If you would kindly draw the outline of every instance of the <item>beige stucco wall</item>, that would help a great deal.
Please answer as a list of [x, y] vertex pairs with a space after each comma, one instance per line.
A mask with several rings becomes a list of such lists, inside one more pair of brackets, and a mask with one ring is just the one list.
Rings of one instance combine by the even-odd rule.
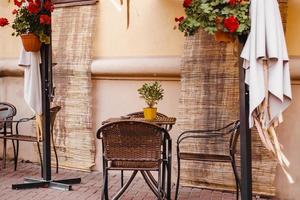
[[300, 56], [300, 39], [299, 35], [300, 31], [299, 14], [300, 8], [300, 1], [298, 0], [288, 0], [288, 15], [287, 32], [286, 34], [288, 47], [289, 51], [289, 55], [294, 56]]
[[[94, 47], [94, 59], [109, 57], [113, 59], [119, 57], [179, 56], [182, 54], [184, 38], [181, 32], [173, 30], [174, 22], [174, 17], [182, 15], [181, 1], [173, 0], [131, 0], [131, 21], [130, 28], [126, 30], [126, 17], [125, 6], [121, 12], [118, 12], [108, 0], [103, 0], [96, 6], [99, 6], [99, 14]], [[131, 112], [139, 110], [144, 106], [142, 101], [138, 97], [136, 90], [145, 80], [115, 80], [93, 79], [94, 131], [100, 126], [102, 120], [112, 116], [119, 116]], [[278, 196], [282, 199], [298, 200], [300, 195], [300, 176], [298, 168], [300, 164], [300, 158], [298, 154], [298, 144], [300, 140], [298, 117], [300, 114], [300, 85], [293, 85], [294, 102], [285, 114], [285, 121], [280, 127], [279, 133], [280, 139], [284, 146], [284, 151], [291, 162], [291, 167], [290, 171], [297, 182], [293, 185], [288, 184], [280, 169], [278, 170], [277, 183]], [[31, 112], [23, 100], [23, 78], [8, 77], [6, 78], [0, 78], [0, 101], [6, 101], [14, 103], [18, 108], [18, 113], [17, 118], [25, 116], [31, 116]], [[299, 40], [300, 27], [297, 15], [300, 9], [300, 0], [289, 0], [289, 4], [287, 30], [287, 38], [289, 53], [297, 60], [300, 56], [300, 38]], [[178, 118], [177, 113], [180, 84], [178, 80], [165, 80], [162, 82], [166, 92], [165, 98], [159, 105], [160, 111]], [[11, 58], [16, 59], [21, 45], [19, 38], [11, 37], [11, 32], [10, 28], [0, 28], [0, 62], [4, 58]], [[26, 160], [37, 161], [38, 159], [33, 145], [29, 143], [21, 143], [21, 153], [20, 158]], [[0, 3], [0, 16], [9, 16], [13, 6], [6, 0], [2, 0]], [[98, 150], [95, 170], [101, 167]], [[32, 127], [24, 127], [28, 134], [34, 134]], [[179, 130], [175, 128], [172, 134], [175, 140]], [[294, 67], [298, 67], [300, 62], [295, 62]]]
[[[175, 16], [182, 15], [183, 11], [180, 1], [174, 0], [142, 0], [131, 0], [131, 9], [130, 28], [126, 29], [126, 5], [123, 6], [120, 13], [113, 5], [110, 0], [102, 0], [98, 5], [97, 3], [99, 13], [97, 22], [96, 35], [94, 42], [94, 58], [103, 57], [144, 56], [158, 56], [162, 55], [167, 56], [178, 55], [182, 55], [184, 37], [182, 33], [173, 29], [175, 22], [174, 20]], [[12, 30], [10, 27], [0, 28], [1, 47], [0, 50], [0, 58], [14, 58], [18, 56], [21, 43], [19, 39], [11, 36]], [[7, 17], [11, 20], [12, 16], [11, 11], [14, 3], [8, 3], [8, 0], [2, 0], [0, 3], [0, 17]]]

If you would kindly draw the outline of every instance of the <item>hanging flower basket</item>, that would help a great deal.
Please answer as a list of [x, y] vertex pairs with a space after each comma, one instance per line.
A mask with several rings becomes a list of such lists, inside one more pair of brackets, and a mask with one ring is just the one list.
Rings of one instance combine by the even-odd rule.
[[38, 52], [40, 50], [41, 44], [40, 39], [34, 34], [31, 33], [27, 34], [23, 34], [19, 36], [21, 37], [24, 49], [29, 52]]
[[[11, 26], [14, 31], [12, 34], [14, 36], [20, 36], [22, 40], [24, 48], [27, 51], [35, 52], [39, 51], [42, 43], [46, 44], [50, 44], [50, 40], [51, 28], [50, 30], [51, 22], [51, 13], [54, 9], [54, 6], [51, 0], [44, 0], [43, 5], [41, 0], [14, 0], [15, 8], [12, 13], [15, 17], [12, 22]], [[10, 24], [6, 18], [0, 17], [0, 26], [2, 27], [6, 26]]]
[[[219, 41], [219, 37], [221, 41], [230, 42], [234, 40], [234, 36], [248, 35], [250, 28], [250, 19], [248, 14], [249, 10], [250, 2], [247, 0], [183, 0], [183, 7], [185, 8], [185, 12], [186, 16], [176, 17], [175, 20], [178, 24], [178, 28], [187, 36], [195, 34], [199, 30], [197, 29], [202, 29], [208, 33], [215, 36], [216, 40]], [[229, 37], [227, 33], [229, 33]]]

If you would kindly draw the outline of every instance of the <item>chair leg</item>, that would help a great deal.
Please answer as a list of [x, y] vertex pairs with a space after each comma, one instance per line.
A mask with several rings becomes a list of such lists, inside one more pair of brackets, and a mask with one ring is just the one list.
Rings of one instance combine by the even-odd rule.
[[180, 158], [178, 153], [177, 156], [177, 180], [176, 187], [175, 196], [175, 200], [179, 199], [178, 198], [179, 187], [180, 181]]
[[171, 172], [172, 168], [171, 165], [172, 160], [171, 162], [171, 156], [168, 160], [167, 167], [168, 170], [166, 171], [168, 172], [167, 175], [167, 200], [171, 200], [171, 183], [172, 185], [171, 181], [172, 171]]
[[112, 199], [113, 200], [118, 200], [121, 196], [126, 190], [129, 186], [135, 177], [138, 171], [136, 170], [135, 170], [129, 179], [126, 183], [117, 193]]
[[124, 172], [125, 171], [121, 170], [121, 187], [125, 186], [124, 185]]
[[17, 167], [17, 163], [16, 154], [17, 154], [16, 150], [15, 141], [14, 140], [10, 140], [12, 141], [14, 156], [14, 171], [16, 171]]
[[14, 160], [14, 164], [15, 164], [14, 168], [15, 166], [15, 170], [16, 172], [18, 163], [19, 149], [19, 140], [16, 140], [16, 154]]
[[3, 139], [3, 163], [1, 164], [4, 166], [2, 166], [4, 170], [6, 167], [6, 146], [7, 142], [6, 139]]
[[162, 170], [162, 190], [165, 191], [165, 186], [166, 172], [166, 168], [167, 160], [166, 162], [167, 157], [165, 151], [166, 153], [166, 144], [164, 141], [163, 148], [163, 153], [164, 151], [163, 155]]
[[37, 142], [38, 151], [40, 160], [41, 170], [41, 174], [43, 177], [43, 164], [42, 157], [41, 153], [40, 146], [39, 142]]
[[235, 178], [236, 186], [236, 200], [239, 200], [239, 185], [240, 185], [237, 171], [235, 162], [235, 158], [233, 154], [232, 158], [231, 163]]
[[161, 190], [162, 188], [162, 184], [161, 186], [162, 182], [162, 171], [161, 170], [163, 169], [161, 169], [163, 166], [158, 170], [158, 179], [157, 190], [159, 195], [157, 199], [159, 200], [163, 200], [162, 199], [163, 194]]
[[56, 164], [56, 173], [58, 173], [58, 166], [59, 168], [58, 164], [59, 166], [58, 161], [58, 157], [55, 144], [54, 142], [54, 138], [52, 132], [51, 135], [52, 143], [54, 154], [55, 154]]
[[108, 200], [108, 177], [107, 162], [104, 157], [104, 156], [102, 157], [103, 161], [103, 181], [102, 192], [101, 199], [104, 200]]

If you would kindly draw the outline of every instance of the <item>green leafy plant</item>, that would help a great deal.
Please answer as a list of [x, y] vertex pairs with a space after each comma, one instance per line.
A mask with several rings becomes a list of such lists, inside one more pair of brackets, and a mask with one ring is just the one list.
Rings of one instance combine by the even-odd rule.
[[248, 14], [250, 2], [246, 0], [184, 0], [183, 5], [185, 8], [186, 17], [176, 17], [175, 20], [178, 24], [179, 29], [187, 35], [193, 35], [200, 27], [210, 34], [213, 34], [218, 31], [229, 32], [235, 35], [245, 35], [249, 33], [250, 27], [250, 19]]
[[164, 90], [160, 84], [157, 81], [151, 84], [149, 83], [145, 83], [142, 87], [138, 89], [138, 91], [140, 95], [140, 97], [144, 99], [146, 103], [149, 107], [149, 108], [153, 108], [158, 102], [159, 101], [163, 99], [164, 91]]

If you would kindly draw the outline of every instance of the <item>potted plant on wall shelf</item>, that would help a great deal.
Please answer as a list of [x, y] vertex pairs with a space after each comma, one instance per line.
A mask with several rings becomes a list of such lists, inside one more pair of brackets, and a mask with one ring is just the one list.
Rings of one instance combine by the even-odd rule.
[[[15, 19], [13, 21], [11, 26], [15, 31], [11, 34], [14, 36], [20, 36], [25, 50], [28, 51], [36, 52], [40, 50], [41, 43], [50, 44], [50, 35], [51, 13], [54, 9], [54, 7], [50, 0], [46, 0], [42, 8], [40, 0], [13, 0], [16, 7], [12, 12], [13, 15], [15, 15]], [[5, 26], [10, 24], [6, 18], [0, 18], [0, 26]]]
[[146, 83], [140, 88], [138, 90], [139, 93], [141, 98], [143, 98], [148, 106], [147, 108], [144, 108], [144, 118], [147, 120], [152, 120], [156, 119], [157, 108], [155, 107], [154, 107], [159, 101], [163, 99], [164, 91], [164, 90], [158, 82], [157, 81], [153, 83]]
[[248, 34], [250, 30], [250, 19], [248, 14], [249, 10], [250, 2], [247, 0], [184, 0], [183, 6], [185, 9], [186, 17], [176, 17], [175, 20], [178, 24], [179, 29], [187, 35], [192, 35], [200, 28], [209, 33], [215, 35], [215, 39], [218, 41], [230, 42], [234, 40], [234, 36], [238, 36], [241, 37]]

